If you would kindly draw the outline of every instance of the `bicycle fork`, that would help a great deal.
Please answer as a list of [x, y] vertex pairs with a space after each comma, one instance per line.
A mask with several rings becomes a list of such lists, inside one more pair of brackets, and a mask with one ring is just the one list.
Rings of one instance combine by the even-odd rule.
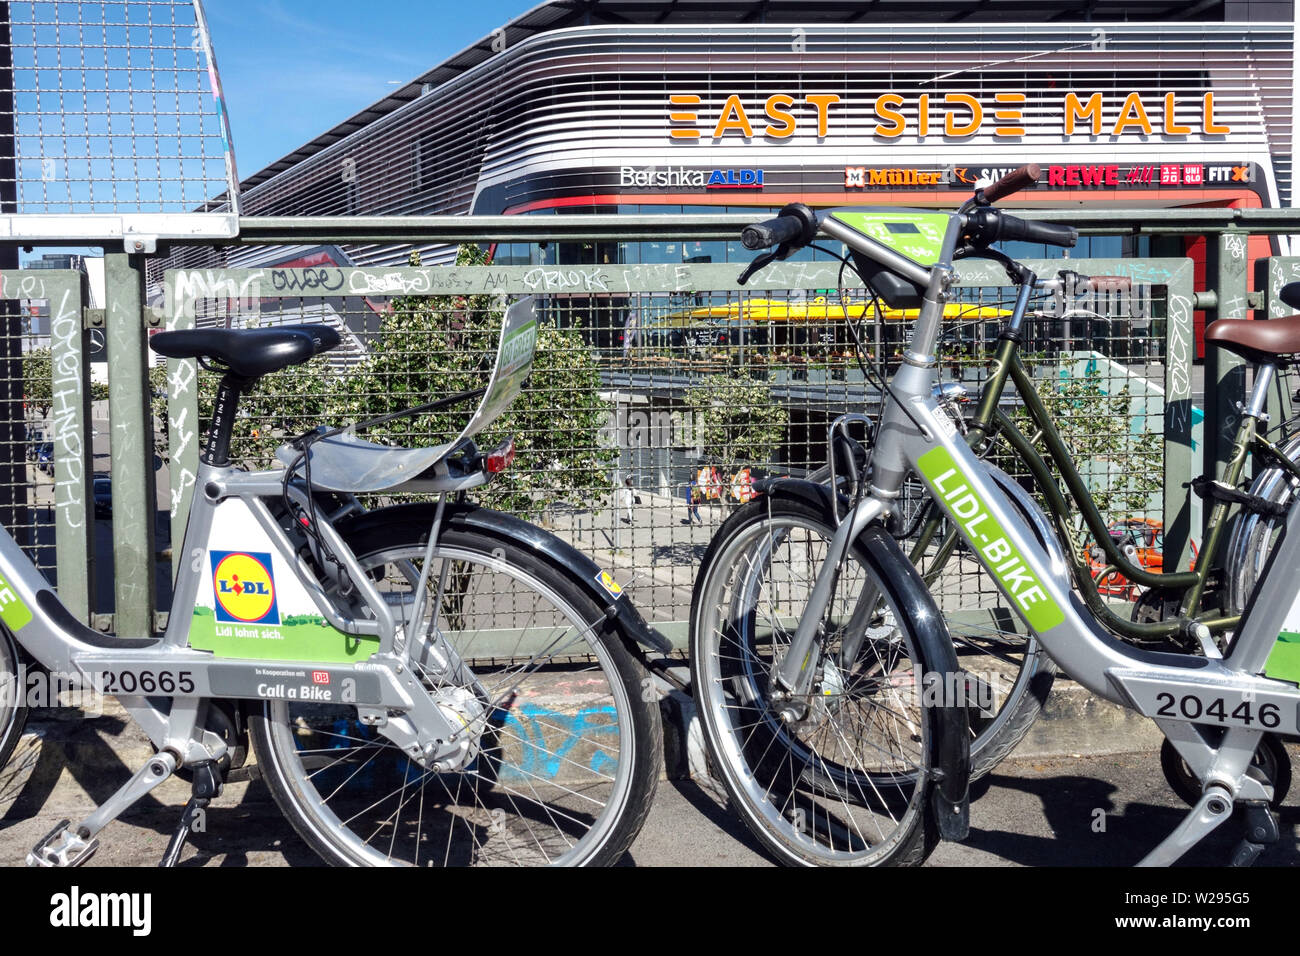
[[[806, 611], [801, 617], [784, 658], [774, 669], [773, 675], [780, 688], [780, 696], [793, 702], [807, 699], [815, 676], [820, 670], [820, 657], [817, 645], [818, 630], [832, 597], [842, 563], [852, 542], [868, 526], [886, 513], [888, 506], [877, 498], [865, 498], [836, 528], [826, 557], [817, 573]], [[783, 719], [789, 721], [799, 718], [790, 704], [778, 710]], [[860, 615], [856, 608], [853, 617], [855, 625]], [[832, 498], [831, 508], [838, 507]]]

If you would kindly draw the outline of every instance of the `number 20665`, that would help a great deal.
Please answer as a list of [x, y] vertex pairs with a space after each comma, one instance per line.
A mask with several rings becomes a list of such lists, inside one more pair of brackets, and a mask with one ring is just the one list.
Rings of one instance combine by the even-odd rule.
[[158, 671], [145, 670], [117, 672], [104, 671], [99, 674], [97, 680], [104, 694], [177, 694], [187, 695], [194, 693], [195, 687], [192, 671], [176, 671], [164, 670]]

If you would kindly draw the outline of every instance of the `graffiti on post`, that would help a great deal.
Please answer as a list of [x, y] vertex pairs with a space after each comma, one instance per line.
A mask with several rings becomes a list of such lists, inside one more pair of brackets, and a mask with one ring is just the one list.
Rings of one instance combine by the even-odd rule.
[[52, 312], [50, 330], [52, 349], [51, 417], [53, 442], [58, 450], [56, 456], [59, 471], [55, 483], [55, 507], [63, 515], [68, 527], [81, 529], [85, 522], [85, 485], [83, 443], [78, 417], [84, 399], [79, 342], [82, 326], [77, 297], [68, 289], [57, 301], [51, 301]]

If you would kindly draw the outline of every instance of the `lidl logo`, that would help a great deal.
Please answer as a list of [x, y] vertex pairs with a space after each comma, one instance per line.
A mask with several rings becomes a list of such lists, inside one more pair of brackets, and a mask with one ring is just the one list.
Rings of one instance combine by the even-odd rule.
[[270, 554], [255, 552], [226, 552], [212, 551], [211, 558], [213, 573], [213, 587], [216, 600], [215, 616], [218, 621], [235, 623], [280, 625]]

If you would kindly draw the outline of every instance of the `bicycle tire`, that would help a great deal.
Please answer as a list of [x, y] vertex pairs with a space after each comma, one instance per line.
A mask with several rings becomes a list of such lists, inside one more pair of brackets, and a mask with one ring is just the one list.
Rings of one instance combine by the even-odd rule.
[[[482, 728], [477, 755], [461, 772], [433, 773], [407, 760], [393, 743], [357, 722], [355, 709], [269, 700], [249, 722], [258, 761], [276, 802], [309, 846], [329, 863], [339, 865], [600, 865], [618, 862], [639, 832], [653, 800], [662, 753], [662, 730], [656, 695], [644, 694], [646, 673], [600, 610], [562, 568], [509, 541], [466, 528], [459, 519], [471, 509], [449, 508], [434, 551], [432, 586], [446, 566], [448, 583], [440, 609], [440, 625], [474, 673], [448, 680], [421, 666], [422, 677], [463, 719], [473, 720], [470, 699], [478, 698]], [[366, 515], [360, 531], [340, 532], [395, 610], [418, 578], [434, 510], [418, 505], [394, 507]], [[541, 634], [551, 654], [518, 664], [515, 656], [528, 634]], [[337, 761], [320, 751], [347, 751]]]
[[[986, 699], [992, 697], [992, 706], [969, 707], [971, 780], [987, 775], [1020, 744], [1040, 715], [1058, 670], [1035, 636], [1028, 632], [984, 568], [975, 561], [954, 554], [936, 562], [933, 544], [917, 564], [946, 620], [961, 664], [976, 678]], [[905, 525], [911, 526], [915, 510], [923, 506], [928, 493], [919, 481], [911, 482], [912, 493], [903, 495]], [[824, 484], [829, 478], [828, 466], [812, 473], [810, 479]], [[918, 535], [899, 540], [905, 553], [911, 554]]]
[[0, 769], [6, 765], [21, 736], [26, 724], [27, 714], [26, 700], [21, 678], [22, 674], [17, 644], [7, 628], [0, 626]]
[[[766, 694], [782, 640], [799, 620], [816, 569], [833, 532], [813, 508], [798, 501], [764, 496], [737, 509], [710, 544], [693, 593], [690, 627], [692, 685], [710, 757], [735, 807], [756, 837], [779, 862], [806, 865], [920, 865], [938, 841], [928, 803], [929, 777], [925, 768], [934, 719], [916, 694], [918, 673], [925, 665], [914, 638], [896, 611], [899, 604], [894, 583], [877, 571], [864, 549], [854, 547], [839, 577], [824, 623], [822, 673], [808, 698], [805, 716], [786, 722]], [[843, 630], [827, 624], [847, 620], [865, 586], [875, 586], [882, 597], [869, 620], [868, 635], [856, 659], [843, 667], [833, 654]]]
[[[1257, 589], [1265, 574], [1273, 548], [1285, 525], [1285, 514], [1263, 514], [1256, 510], [1243, 511], [1235, 517], [1231, 534], [1224, 552], [1225, 613], [1240, 614], [1253, 605]], [[1277, 465], [1270, 465], [1262, 469], [1250, 486], [1250, 493], [1278, 507], [1290, 510], [1300, 486], [1300, 482]], [[1292, 437], [1280, 451], [1292, 462], [1300, 461], [1300, 435]]]

